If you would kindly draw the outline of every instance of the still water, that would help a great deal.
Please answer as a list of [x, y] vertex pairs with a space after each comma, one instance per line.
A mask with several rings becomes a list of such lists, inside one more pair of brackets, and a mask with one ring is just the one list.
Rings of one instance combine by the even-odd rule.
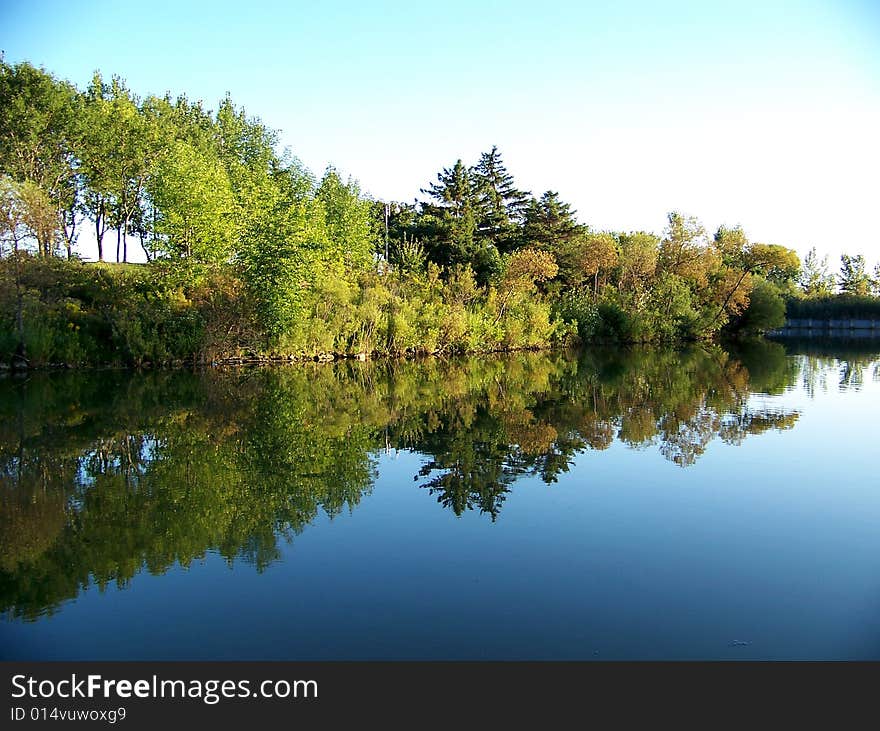
[[712, 346], [675, 350], [640, 348], [473, 359], [300, 365], [238, 371], [45, 373], [0, 380], [0, 656], [4, 659], [880, 659], [880, 481], [877, 476], [880, 346], [798, 346], [758, 341], [731, 351]]

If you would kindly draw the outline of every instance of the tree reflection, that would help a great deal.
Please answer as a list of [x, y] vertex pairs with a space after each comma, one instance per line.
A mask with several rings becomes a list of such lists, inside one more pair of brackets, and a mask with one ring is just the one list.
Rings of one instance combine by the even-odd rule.
[[[13, 616], [32, 618], [53, 610], [91, 585], [124, 587], [142, 570], [159, 575], [175, 565], [186, 566], [210, 552], [264, 569], [280, 556], [282, 542], [291, 541], [321, 514], [331, 518], [358, 505], [375, 481], [377, 455], [385, 449], [413, 450], [425, 456], [416, 484], [457, 515], [476, 510], [495, 521], [519, 477], [529, 474], [550, 485], [570, 468], [579, 452], [606, 450], [618, 441], [625, 448], [654, 449], [682, 468], [694, 464], [716, 438], [734, 446], [755, 433], [792, 428], [799, 414], [749, 398], [752, 393], [776, 394], [804, 378], [817, 379], [840, 364], [788, 357], [780, 344], [748, 343], [734, 353], [715, 347], [663, 350], [647, 348], [592, 350], [577, 356], [532, 353], [478, 360], [317, 364], [257, 370], [131, 374], [124, 372], [46, 374], [0, 380], [0, 609]], [[865, 357], [845, 366], [870, 374], [877, 361]], [[846, 375], [846, 384], [860, 383], [856, 376]]]

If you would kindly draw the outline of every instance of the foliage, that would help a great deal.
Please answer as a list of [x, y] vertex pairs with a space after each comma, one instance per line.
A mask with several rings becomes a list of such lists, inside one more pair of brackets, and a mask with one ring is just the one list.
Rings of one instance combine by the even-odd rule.
[[872, 287], [872, 282], [866, 270], [865, 258], [861, 255], [852, 256], [844, 253], [841, 257], [841, 266], [838, 281], [841, 293], [858, 297], [863, 297], [869, 294]]
[[785, 323], [786, 305], [778, 286], [767, 280], [759, 277], [755, 281], [751, 289], [748, 305], [736, 321], [736, 329], [747, 334], [760, 334], [776, 328], [782, 327]]
[[198, 262], [219, 264], [229, 260], [232, 255], [236, 234], [233, 216], [235, 203], [229, 179], [219, 159], [201, 154], [199, 150], [187, 142], [177, 141], [170, 148], [156, 169], [150, 183], [150, 195], [157, 212], [154, 228], [155, 238], [163, 242], [154, 248], [154, 252], [177, 258], [191, 258]]
[[[592, 231], [555, 190], [534, 197], [518, 185], [495, 145], [470, 165], [460, 159], [440, 171], [414, 202], [374, 201], [330, 166], [318, 181], [290, 152], [278, 150], [278, 135], [227, 97], [213, 111], [184, 97], [138, 97], [120, 77], [103, 78], [98, 72], [83, 91], [29, 64], [0, 64], [0, 256], [5, 257], [0, 284], [6, 308], [0, 317], [3, 357], [23, 363], [157, 362], [257, 355], [305, 357], [324, 354], [460, 352], [547, 347], [573, 338], [634, 341], [706, 340], [722, 332], [763, 330], [778, 319], [779, 297], [792, 300], [799, 285], [807, 297], [821, 297], [834, 289], [825, 265], [812, 251], [802, 266], [795, 252], [782, 246], [750, 241], [741, 227], [722, 226], [710, 237], [696, 217], [670, 211], [664, 233]], [[64, 252], [72, 259], [78, 228], [85, 218], [93, 228], [101, 261], [105, 260], [107, 231], [115, 232], [117, 264], [129, 260], [129, 240], [136, 238], [149, 261], [146, 267], [111, 269], [73, 264], [67, 269], [35, 264], [27, 251], [49, 260]], [[861, 297], [880, 290], [880, 273], [868, 274], [863, 257], [844, 255], [839, 281], [842, 293]], [[59, 281], [36, 285], [51, 270]], [[116, 293], [92, 285], [112, 280]]]
[[817, 319], [880, 319], [880, 298], [869, 296], [841, 295], [831, 295], [826, 297], [800, 298], [789, 298], [786, 302], [786, 315], [790, 318]]
[[835, 287], [834, 277], [828, 272], [828, 257], [818, 258], [815, 247], [812, 247], [804, 259], [798, 283], [803, 293], [808, 297], [824, 297], [833, 294]]

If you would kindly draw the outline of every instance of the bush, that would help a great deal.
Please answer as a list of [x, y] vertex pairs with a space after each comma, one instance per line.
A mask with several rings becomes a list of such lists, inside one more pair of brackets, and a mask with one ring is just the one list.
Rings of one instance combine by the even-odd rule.
[[565, 292], [555, 301], [554, 314], [564, 322], [576, 326], [579, 338], [583, 341], [593, 340], [597, 335], [600, 325], [600, 317], [598, 307], [594, 300], [591, 292], [586, 289], [573, 289]]
[[749, 297], [749, 304], [737, 320], [732, 323], [733, 328], [748, 334], [758, 334], [784, 325], [786, 306], [779, 290], [775, 285], [761, 278], [756, 278]]
[[847, 295], [834, 295], [826, 297], [806, 298], [790, 298], [786, 300], [785, 305], [786, 309], [785, 314], [787, 318], [810, 319], [876, 319], [880, 318], [880, 297]]

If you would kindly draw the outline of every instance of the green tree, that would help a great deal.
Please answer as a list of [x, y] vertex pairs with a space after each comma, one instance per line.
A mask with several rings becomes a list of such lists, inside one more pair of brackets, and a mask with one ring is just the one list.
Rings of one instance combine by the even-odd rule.
[[242, 233], [246, 235], [248, 225], [262, 226], [262, 219], [271, 212], [276, 204], [282, 180], [299, 202], [312, 193], [313, 181], [310, 177], [301, 175], [301, 169], [295, 160], [281, 161], [275, 153], [277, 135], [266, 127], [256, 118], [249, 118], [244, 109], [237, 108], [228, 96], [220, 104], [216, 114], [213, 132], [221, 159], [226, 168], [236, 198]]
[[777, 286], [761, 277], [756, 277], [750, 292], [748, 305], [735, 323], [736, 329], [746, 333], [755, 334], [760, 334], [772, 329], [782, 327], [785, 323], [785, 303]]
[[561, 201], [557, 192], [547, 191], [538, 199], [531, 199], [525, 211], [522, 236], [524, 245], [554, 250], [565, 244], [581, 232], [581, 228], [575, 218], [576, 211], [567, 203]]
[[508, 172], [497, 146], [493, 146], [489, 152], [482, 153], [480, 159], [473, 169], [472, 175], [477, 207], [477, 223], [476, 234], [478, 238], [492, 244], [501, 252], [509, 251], [516, 243], [517, 235], [529, 203], [529, 194], [517, 188], [512, 175]]
[[838, 277], [838, 284], [842, 293], [858, 296], [867, 296], [871, 288], [871, 281], [866, 269], [865, 256], [842, 254], [841, 259], [841, 265]]
[[219, 159], [211, 156], [185, 142], [176, 141], [164, 157], [149, 181], [150, 197], [156, 208], [155, 233], [161, 237], [162, 247], [167, 254], [190, 258], [198, 262], [222, 263], [231, 260], [237, 240], [234, 215], [235, 201], [226, 171]]
[[834, 277], [828, 272], [828, 256], [819, 259], [815, 247], [812, 247], [804, 259], [799, 281], [800, 286], [805, 295], [809, 297], [825, 297], [833, 294], [835, 287]]
[[334, 276], [334, 270], [327, 271], [325, 253], [330, 246], [324, 206], [312, 198], [298, 199], [294, 189], [278, 184], [274, 193], [272, 209], [266, 210], [251, 224], [240, 242], [237, 261], [263, 327], [273, 343], [291, 329], [301, 314], [305, 302], [319, 274]]
[[659, 250], [659, 238], [653, 234], [642, 232], [622, 233], [617, 235], [619, 252], [618, 263], [619, 268], [618, 283], [621, 290], [630, 293], [640, 293], [646, 290], [655, 274]]
[[93, 222], [99, 260], [104, 261], [104, 237], [111, 224], [115, 205], [114, 193], [116, 188], [111, 162], [113, 142], [111, 131], [112, 104], [109, 98], [110, 88], [96, 72], [84, 96], [83, 119], [84, 136], [80, 161], [80, 169], [84, 184], [84, 190], [81, 204], [85, 213]]
[[372, 202], [364, 198], [356, 181], [350, 179], [344, 183], [334, 168], [328, 167], [316, 191], [316, 199], [324, 206], [328, 235], [337, 259], [342, 262], [346, 271], [350, 273], [355, 273], [366, 269], [372, 261], [372, 256], [376, 246], [376, 234], [373, 218], [371, 214]]
[[459, 159], [452, 168], [444, 168], [437, 176], [437, 180], [421, 191], [433, 200], [422, 203], [422, 226], [424, 233], [423, 242], [429, 259], [441, 266], [450, 267], [457, 264], [472, 264], [478, 247], [475, 237], [477, 223], [476, 216], [476, 194], [472, 171]]
[[618, 263], [618, 245], [613, 235], [609, 233], [596, 233], [588, 232], [569, 240], [560, 246], [558, 256], [563, 279], [570, 285], [578, 286], [588, 279], [593, 279], [594, 298], [598, 298], [600, 275], [604, 278]]
[[159, 132], [141, 112], [138, 100], [119, 77], [113, 77], [109, 89], [109, 95], [102, 108], [104, 120], [108, 127], [104, 132], [103, 141], [110, 146], [104, 150], [109, 197], [113, 200], [113, 225], [117, 231], [116, 260], [128, 261], [127, 237], [132, 219], [141, 208], [142, 202], [153, 167], [163, 148], [157, 136]]
[[394, 243], [391, 247], [389, 255], [391, 264], [399, 271], [414, 274], [421, 273], [424, 269], [427, 258], [423, 246], [416, 240], [407, 238], [405, 231], [400, 241]]
[[23, 216], [24, 224], [37, 244], [37, 252], [46, 258], [55, 254], [62, 239], [62, 223], [57, 206], [48, 193], [32, 181], [28, 180], [19, 187], [18, 193], [23, 209]]
[[57, 213], [69, 257], [76, 238], [78, 219], [78, 156], [81, 150], [81, 108], [79, 94], [71, 84], [57, 80], [48, 73], [27, 63], [11, 66], [0, 60], [0, 170], [21, 182], [30, 181], [45, 193]]
[[18, 252], [22, 244], [31, 234], [27, 227], [26, 221], [27, 213], [25, 204], [22, 197], [22, 185], [4, 174], [0, 179], [0, 257], [4, 254], [2, 245], [8, 246], [8, 253], [10, 254]]

